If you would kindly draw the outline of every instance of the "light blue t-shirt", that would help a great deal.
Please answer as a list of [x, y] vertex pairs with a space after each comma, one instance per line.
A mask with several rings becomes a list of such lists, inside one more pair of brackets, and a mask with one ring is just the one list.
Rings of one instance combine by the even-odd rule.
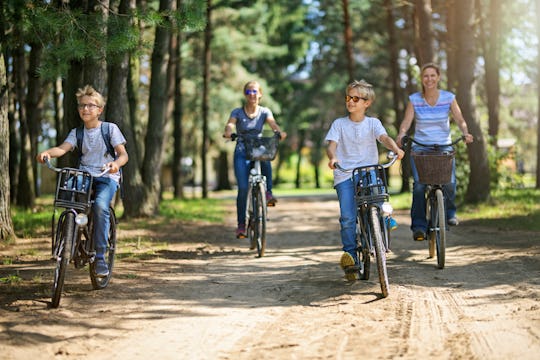
[[[326, 141], [333, 141], [337, 143], [336, 154], [340, 166], [347, 169], [377, 164], [379, 159], [377, 143], [381, 136], [387, 133], [380, 120], [376, 118], [367, 116], [360, 122], [354, 122], [348, 117], [344, 117], [334, 120], [325, 138]], [[350, 178], [353, 174], [334, 169], [334, 186]]]
[[[98, 127], [90, 129], [84, 128], [82, 147], [82, 154], [80, 168], [82, 170], [88, 171], [92, 176], [96, 176], [102, 172], [102, 167], [107, 163], [115, 160], [107, 151], [107, 147], [103, 138], [101, 131], [102, 121]], [[121, 144], [125, 144], [126, 140], [118, 126], [113, 123], [109, 123], [110, 137], [113, 148]], [[73, 128], [64, 141], [72, 145], [74, 150], [77, 147], [76, 128]], [[120, 179], [120, 171], [113, 174], [108, 173], [103, 176], [113, 179], [118, 183]]]
[[413, 106], [416, 120], [414, 138], [418, 141], [425, 144], [447, 144], [451, 142], [450, 125], [449, 115], [451, 106], [455, 98], [454, 94], [448, 91], [443, 90], [439, 90], [439, 97], [436, 104], [432, 106], [428, 104], [420, 92], [414, 93], [408, 97]]

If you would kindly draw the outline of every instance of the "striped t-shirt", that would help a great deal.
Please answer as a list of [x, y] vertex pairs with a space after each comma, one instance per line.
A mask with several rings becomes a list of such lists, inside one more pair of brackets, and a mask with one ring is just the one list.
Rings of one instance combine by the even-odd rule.
[[443, 90], [439, 90], [439, 97], [436, 104], [432, 106], [428, 104], [420, 92], [414, 93], [408, 97], [413, 106], [415, 113], [415, 117], [416, 121], [414, 138], [421, 143], [430, 144], [446, 144], [451, 142], [449, 115], [451, 105], [455, 98], [454, 94], [448, 91]]

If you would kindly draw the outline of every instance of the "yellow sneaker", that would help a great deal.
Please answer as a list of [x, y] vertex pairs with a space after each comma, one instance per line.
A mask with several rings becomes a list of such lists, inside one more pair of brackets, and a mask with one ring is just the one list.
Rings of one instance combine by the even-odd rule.
[[344, 252], [341, 257], [340, 262], [340, 266], [344, 272], [345, 274], [345, 278], [349, 281], [354, 281], [359, 279], [358, 269], [355, 265], [355, 263], [354, 259], [351, 254], [347, 253], [349, 252]]

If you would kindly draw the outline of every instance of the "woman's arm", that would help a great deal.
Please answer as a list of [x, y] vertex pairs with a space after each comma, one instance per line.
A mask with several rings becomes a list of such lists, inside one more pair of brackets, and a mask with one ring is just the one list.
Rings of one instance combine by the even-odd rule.
[[280, 134], [280, 140], [284, 140], [286, 138], [287, 134], [286, 132], [281, 131], [281, 130], [275, 119], [272, 117], [267, 117], [266, 122], [271, 128], [274, 132], [279, 132]]
[[454, 99], [451, 105], [451, 110], [453, 117], [455, 121], [462, 133], [465, 137], [465, 141], [466, 143], [470, 143], [474, 141], [474, 139], [473, 135], [469, 134], [467, 125], [456, 99]]
[[414, 110], [413, 106], [411, 102], [409, 102], [406, 109], [404, 117], [400, 126], [399, 134], [396, 138], [396, 142], [399, 147], [403, 147], [402, 140], [405, 135], [406, 135], [412, 124], [414, 117]]
[[231, 138], [231, 134], [232, 134], [234, 129], [236, 126], [237, 119], [233, 117], [230, 117], [226, 124], [223, 135], [224, 138]]

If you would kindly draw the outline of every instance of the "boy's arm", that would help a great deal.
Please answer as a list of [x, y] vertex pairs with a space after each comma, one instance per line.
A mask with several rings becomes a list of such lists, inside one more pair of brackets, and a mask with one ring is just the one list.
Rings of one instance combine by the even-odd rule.
[[105, 165], [110, 168], [110, 173], [115, 173], [119, 171], [119, 169], [127, 163], [129, 158], [124, 144], [119, 144], [114, 148], [117, 155], [117, 159]]
[[44, 163], [45, 156], [46, 157], [50, 159], [53, 158], [57, 158], [62, 156], [73, 149], [73, 147], [70, 143], [66, 142], [65, 142], [60, 145], [46, 150], [40, 153], [36, 156], [37, 161], [41, 163]]
[[385, 134], [380, 136], [379, 140], [387, 149], [392, 151], [397, 154], [398, 158], [398, 159], [402, 159], [404, 156], [404, 151], [400, 148], [398, 146], [394, 140], [390, 137]]
[[328, 165], [330, 169], [335, 169], [334, 164], [337, 162], [339, 162], [336, 156], [337, 142], [330, 140], [329, 139], [328, 144], [326, 150], [327, 155], [329, 159]]

